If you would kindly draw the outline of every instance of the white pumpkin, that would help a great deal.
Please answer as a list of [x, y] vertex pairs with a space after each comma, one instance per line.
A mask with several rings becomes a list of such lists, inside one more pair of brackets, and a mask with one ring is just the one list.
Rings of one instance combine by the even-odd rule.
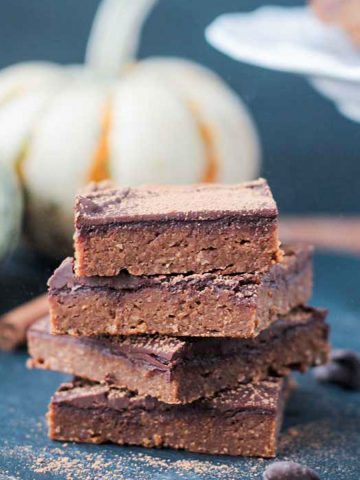
[[85, 65], [64, 67], [49, 63], [26, 63], [4, 69], [0, 75], [0, 161], [13, 166], [18, 173], [26, 192], [26, 215], [29, 234], [39, 249], [55, 255], [63, 254], [62, 245], [68, 249], [73, 229], [73, 201], [76, 191], [87, 182], [110, 178], [119, 184], [132, 185], [147, 183], [191, 183], [205, 181], [233, 182], [251, 179], [257, 175], [260, 155], [258, 137], [249, 113], [239, 98], [215, 73], [190, 61], [174, 58], [150, 58], [135, 63], [135, 56], [143, 23], [155, 0], [103, 0], [95, 19], [87, 48]]
[[0, 238], [0, 261], [15, 247], [20, 231], [22, 215], [22, 196], [17, 179], [13, 172], [4, 165], [0, 164]]

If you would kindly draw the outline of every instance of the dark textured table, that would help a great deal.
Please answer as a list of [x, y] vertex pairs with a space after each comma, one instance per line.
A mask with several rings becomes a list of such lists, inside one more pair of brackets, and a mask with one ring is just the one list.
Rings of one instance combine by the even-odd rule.
[[[66, 376], [49, 372], [27, 371], [24, 365], [27, 356], [25, 351], [9, 354], [0, 354], [0, 480], [74, 479], [109, 480], [221, 479], [225, 480], [260, 479], [268, 460], [204, 456], [166, 450], [148, 450], [140, 448], [124, 448], [110, 445], [102, 446], [62, 444], [48, 441], [46, 434], [45, 414], [50, 397], [58, 385]], [[279, 459], [290, 459], [308, 464], [316, 470], [322, 479], [360, 480], [360, 393], [347, 392], [333, 386], [317, 384], [310, 373], [304, 376], [297, 376], [299, 386], [290, 399], [280, 439]], [[313, 305], [329, 307], [333, 345], [360, 350], [360, 260], [348, 255], [317, 255], [315, 263], [316, 278]], [[16, 260], [3, 266], [0, 272], [1, 309], [4, 310], [42, 291], [51, 266], [24, 252]]]

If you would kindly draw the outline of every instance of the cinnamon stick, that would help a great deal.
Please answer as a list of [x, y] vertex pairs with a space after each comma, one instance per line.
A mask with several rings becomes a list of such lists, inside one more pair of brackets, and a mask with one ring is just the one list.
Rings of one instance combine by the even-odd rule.
[[26, 333], [30, 326], [36, 321], [48, 314], [48, 305], [47, 294], [43, 294], [30, 301], [8, 312], [0, 317], [0, 350], [10, 351], [26, 343]]

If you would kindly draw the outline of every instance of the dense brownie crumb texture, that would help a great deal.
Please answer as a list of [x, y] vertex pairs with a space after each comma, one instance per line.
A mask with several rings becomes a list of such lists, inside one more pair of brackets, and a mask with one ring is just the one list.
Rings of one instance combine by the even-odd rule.
[[28, 334], [29, 367], [54, 370], [74, 375], [75, 381], [60, 386], [51, 399], [47, 418], [50, 438], [61, 441], [166, 447], [201, 453], [240, 455], [271, 458], [275, 456], [288, 388], [288, 376], [292, 370], [302, 371], [328, 362], [329, 350], [326, 311], [306, 306], [312, 292], [312, 248], [301, 245], [279, 247], [277, 207], [266, 181], [260, 179], [239, 185], [150, 186], [127, 188], [92, 185], [77, 197], [75, 211], [75, 259], [67, 258], [49, 280], [50, 315], [33, 325]]

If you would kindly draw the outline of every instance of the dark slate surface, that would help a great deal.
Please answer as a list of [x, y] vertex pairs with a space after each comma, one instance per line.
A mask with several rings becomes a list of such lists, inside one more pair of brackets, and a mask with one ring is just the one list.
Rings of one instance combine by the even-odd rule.
[[[167, 450], [162, 451], [137, 448], [122, 448], [114, 446], [64, 445], [48, 441], [46, 434], [45, 414], [49, 398], [59, 383], [68, 377], [50, 372], [27, 371], [24, 365], [27, 355], [24, 351], [13, 354], [0, 354], [0, 480], [75, 479], [108, 480], [174, 479], [221, 479], [225, 480], [242, 479], [261, 479], [267, 460], [202, 456]], [[360, 476], [360, 394], [343, 391], [335, 387], [316, 384], [311, 374], [298, 378], [299, 387], [290, 399], [280, 440], [279, 459], [290, 459], [308, 464], [316, 470], [322, 479], [358, 480]], [[333, 345], [360, 350], [359, 328], [360, 324], [360, 260], [347, 256], [318, 255], [316, 259], [316, 285], [313, 304], [328, 307], [331, 312], [329, 318], [332, 328]], [[41, 290], [50, 267], [29, 254], [23, 253], [20, 259], [0, 268], [1, 310]], [[10, 274], [11, 285], [8, 284]]]

